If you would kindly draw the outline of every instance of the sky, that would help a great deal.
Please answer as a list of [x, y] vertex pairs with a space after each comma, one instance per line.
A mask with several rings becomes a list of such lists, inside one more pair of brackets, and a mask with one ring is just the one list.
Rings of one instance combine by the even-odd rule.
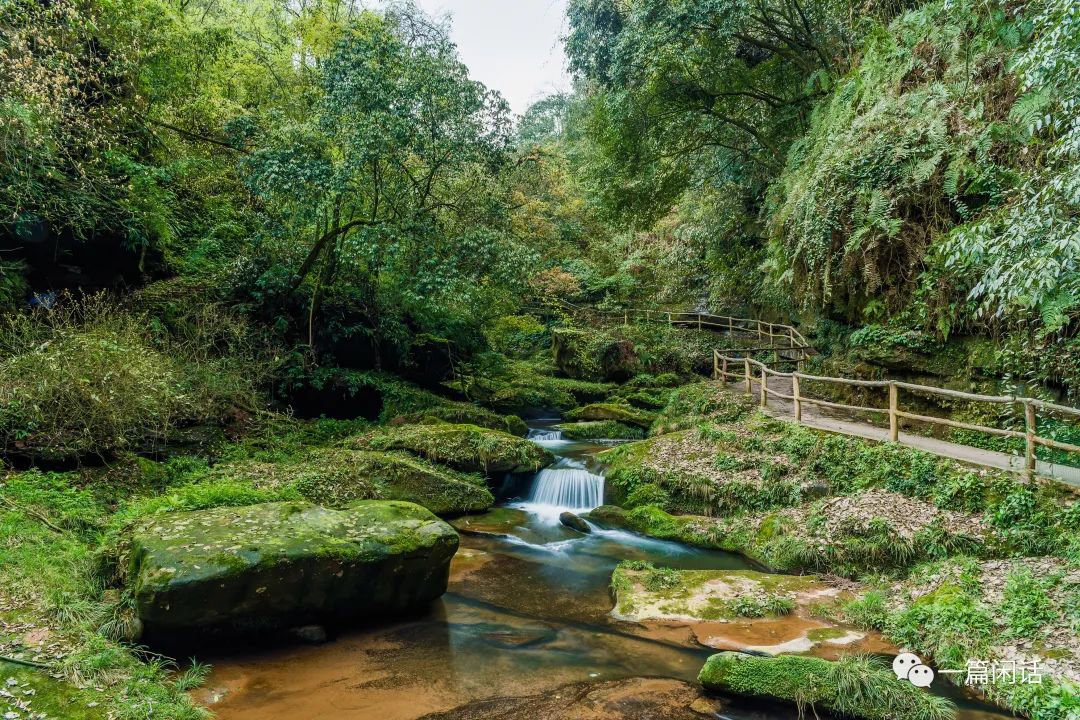
[[471, 77], [500, 92], [508, 101], [514, 114], [519, 115], [532, 103], [551, 93], [571, 89], [561, 38], [565, 33], [566, 0], [416, 0], [417, 4], [430, 14], [437, 16], [449, 13], [452, 19], [452, 38], [457, 45], [462, 60], [469, 68]]

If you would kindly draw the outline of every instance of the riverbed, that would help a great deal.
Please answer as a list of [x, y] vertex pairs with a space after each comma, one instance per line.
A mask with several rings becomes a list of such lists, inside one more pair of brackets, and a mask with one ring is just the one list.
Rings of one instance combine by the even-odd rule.
[[[462, 542], [454, 559], [448, 592], [421, 617], [353, 629], [325, 644], [231, 653], [208, 659], [215, 669], [199, 696], [223, 720], [275, 720], [279, 718], [409, 720], [483, 699], [541, 694], [571, 683], [647, 677], [694, 681], [706, 658], [716, 650], [698, 645], [689, 627], [645, 626], [611, 619], [610, 575], [620, 560], [635, 559], [681, 569], [742, 569], [752, 567], [741, 557], [594, 527], [588, 536], [561, 526], [557, 517], [562, 510], [584, 511], [602, 502], [603, 486], [595, 456], [609, 445], [561, 440], [542, 422], [530, 434], [557, 456], [558, 462], [548, 470], [507, 485], [499, 509], [484, 516], [456, 520]], [[795, 715], [792, 708], [732, 699], [716, 715], [734, 720], [787, 720]], [[1001, 716], [965, 702], [962, 720], [982, 720]]]

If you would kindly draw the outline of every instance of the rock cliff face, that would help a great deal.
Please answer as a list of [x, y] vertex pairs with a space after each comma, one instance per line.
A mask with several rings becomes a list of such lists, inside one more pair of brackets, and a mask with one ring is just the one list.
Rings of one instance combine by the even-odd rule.
[[153, 518], [132, 530], [131, 574], [139, 618], [148, 632], [173, 632], [209, 628], [242, 631], [246, 629], [299, 626], [311, 623], [340, 623], [419, 610], [446, 591], [450, 561], [459, 543], [454, 529], [416, 504], [394, 501], [362, 501], [344, 510], [333, 510], [297, 501], [176, 513]]

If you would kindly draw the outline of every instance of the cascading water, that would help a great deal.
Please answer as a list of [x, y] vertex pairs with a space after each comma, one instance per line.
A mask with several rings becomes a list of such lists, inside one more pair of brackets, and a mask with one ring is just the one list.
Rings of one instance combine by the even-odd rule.
[[542, 516], [556, 519], [560, 512], [584, 513], [603, 504], [604, 477], [590, 472], [582, 464], [565, 458], [553, 466], [538, 473], [535, 479], [530, 495], [523, 508]]
[[530, 429], [527, 439], [540, 443], [549, 442], [554, 442], [563, 440], [562, 432], [558, 430], [535, 429]]

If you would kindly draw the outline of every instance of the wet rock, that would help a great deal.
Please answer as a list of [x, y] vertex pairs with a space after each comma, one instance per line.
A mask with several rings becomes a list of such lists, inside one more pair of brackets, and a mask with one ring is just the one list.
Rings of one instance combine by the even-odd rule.
[[[721, 693], [788, 702], [804, 707], [809, 704], [816, 710], [830, 710], [842, 715], [870, 720], [889, 720], [898, 718], [955, 717], [955, 709], [946, 699], [929, 694], [907, 682], [898, 682], [889, 668], [870, 659], [854, 659], [847, 663], [836, 663], [818, 658], [797, 656], [761, 657], [733, 652], [724, 652], [710, 657], [699, 675], [699, 682], [708, 690]], [[857, 680], [862, 691], [859, 695], [841, 694], [839, 688]]]
[[679, 680], [656, 678], [630, 678], [622, 680], [577, 683], [556, 688], [540, 694], [522, 697], [502, 697], [476, 701], [446, 712], [424, 716], [424, 720], [559, 720], [699, 720], [717, 717], [724, 705], [721, 700], [705, 696], [699, 688]]
[[525, 525], [528, 520], [528, 513], [515, 508], [500, 507], [478, 515], [467, 515], [450, 520], [450, 524], [461, 533], [502, 537], [512, 535], [514, 530]]
[[508, 649], [517, 649], [536, 646], [553, 641], [557, 636], [557, 632], [553, 627], [546, 625], [527, 625], [520, 627], [498, 627], [487, 630], [481, 632], [481, 636], [489, 643], [498, 647]]
[[633, 529], [627, 519], [627, 512], [622, 508], [615, 505], [604, 505], [590, 511], [584, 516], [594, 522], [609, 528], [618, 529]]
[[591, 534], [591, 528], [586, 521], [573, 513], [567, 511], [560, 514], [559, 519], [561, 524], [572, 529], [584, 534]]
[[315, 645], [325, 643], [328, 638], [326, 630], [322, 625], [306, 625], [298, 627], [291, 628], [289, 634], [295, 639], [301, 642]]
[[836, 657], [839, 653], [866, 652], [882, 653], [896, 650], [878, 634], [842, 626], [811, 611], [813, 606], [834, 604], [842, 592], [816, 576], [771, 574], [746, 569], [676, 570], [639, 562], [623, 562], [613, 572], [611, 584], [616, 596], [616, 605], [610, 614], [617, 619], [647, 625], [684, 625], [690, 627], [698, 642], [708, 647], [774, 655], [785, 653], [808, 653], [824, 657]]
[[636, 408], [630, 405], [616, 402], [592, 403], [567, 413], [567, 418], [576, 422], [587, 421], [613, 421], [642, 428], [649, 428], [655, 417], [654, 413]]
[[446, 591], [451, 559], [458, 546], [458, 536], [451, 527], [417, 504], [392, 501], [362, 501], [340, 511], [297, 501], [174, 513], [150, 518], [131, 530], [130, 576], [138, 613], [148, 632], [172, 633], [199, 627], [238, 631], [277, 627], [356, 621], [400, 614], [421, 609]]
[[508, 433], [466, 424], [439, 423], [430, 425], [412, 425], [402, 426], [359, 438], [356, 443], [361, 449], [388, 450], [404, 450], [464, 472], [483, 472], [487, 474], [533, 472], [554, 463], [554, 456], [534, 443]]

